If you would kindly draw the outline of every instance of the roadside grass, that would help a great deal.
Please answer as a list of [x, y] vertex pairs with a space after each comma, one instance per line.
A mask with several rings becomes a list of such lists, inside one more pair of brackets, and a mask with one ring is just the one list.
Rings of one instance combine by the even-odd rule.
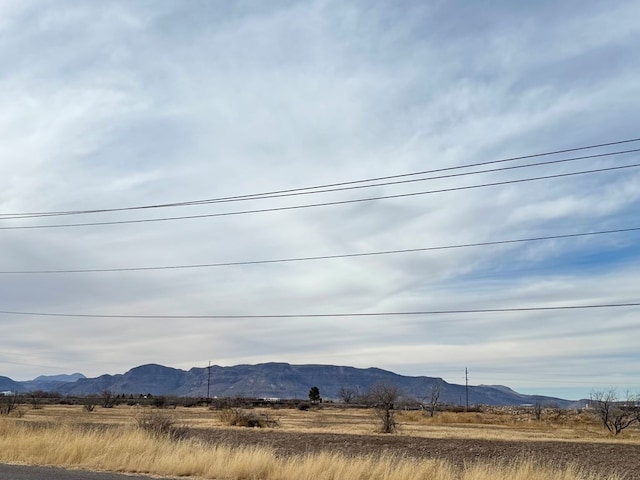
[[417, 460], [385, 454], [374, 456], [350, 457], [331, 452], [289, 457], [278, 457], [268, 448], [236, 447], [232, 448], [222, 445], [212, 445], [189, 439], [176, 439], [171, 436], [154, 433], [134, 425], [104, 424], [93, 426], [79, 424], [47, 422], [29, 422], [14, 418], [0, 418], [0, 462], [19, 464], [53, 465], [61, 467], [206, 479], [275, 480], [461, 480], [622, 480], [617, 476], [592, 475], [573, 466], [563, 468], [540, 464], [528, 459], [517, 459], [509, 464], [476, 463], [458, 470], [442, 460]]

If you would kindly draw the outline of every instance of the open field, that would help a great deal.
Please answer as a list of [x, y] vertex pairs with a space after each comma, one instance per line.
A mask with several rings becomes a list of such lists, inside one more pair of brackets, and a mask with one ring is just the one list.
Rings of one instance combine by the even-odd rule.
[[[544, 413], [540, 422], [524, 409], [496, 409], [480, 413], [463, 413], [441, 412], [432, 418], [420, 411], [398, 411], [397, 416], [400, 427], [395, 436], [403, 436], [446, 439], [455, 438], [484, 440], [582, 442], [628, 443], [640, 445], [640, 428], [630, 428], [614, 439], [589, 413], [551, 410]], [[368, 435], [377, 434], [376, 421], [371, 409], [347, 408], [349, 409], [323, 407], [304, 411], [293, 408], [272, 409], [262, 408], [250, 409], [258, 415], [265, 415], [278, 422], [278, 432], [295, 432]], [[140, 411], [150, 411], [149, 407], [132, 407], [123, 405], [112, 408], [96, 407], [93, 412], [87, 412], [81, 406], [49, 405], [39, 409], [32, 409], [23, 405], [19, 420], [26, 422], [43, 422], [70, 425], [131, 425]], [[216, 412], [204, 407], [179, 407], [163, 410], [177, 424], [184, 425], [194, 430], [211, 429], [227, 429]]]
[[441, 413], [432, 419], [418, 411], [398, 412], [399, 432], [391, 435], [378, 434], [371, 410], [326, 408], [303, 411], [295, 409], [257, 409], [251, 412], [278, 422], [278, 427], [262, 429], [226, 426], [215, 412], [203, 407], [162, 410], [157, 415], [180, 427], [181, 441], [155, 436], [135, 427], [137, 417], [151, 413], [152, 409], [121, 406], [108, 409], [98, 407], [91, 413], [78, 406], [54, 406], [38, 409], [24, 409], [8, 418], [0, 418], [0, 462], [60, 465], [81, 468], [208, 478], [296, 479], [300, 478], [333, 479], [349, 478], [475, 480], [508, 478], [581, 480], [588, 478], [609, 478], [640, 479], [640, 429], [634, 428], [613, 438], [587, 414], [547, 411], [539, 422], [526, 412], [496, 411], [477, 413]]

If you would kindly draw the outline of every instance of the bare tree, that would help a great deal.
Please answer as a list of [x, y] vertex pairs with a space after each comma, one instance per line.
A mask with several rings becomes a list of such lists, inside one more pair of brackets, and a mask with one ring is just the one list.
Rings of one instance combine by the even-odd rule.
[[14, 410], [15, 410], [18, 404], [18, 395], [16, 391], [11, 393], [4, 394], [4, 395], [0, 394], [0, 415], [8, 415]]
[[38, 409], [42, 408], [42, 403], [43, 399], [47, 397], [47, 392], [41, 391], [42, 390], [37, 390], [29, 393], [29, 395], [31, 403], [33, 409]]
[[342, 386], [338, 391], [338, 396], [343, 403], [348, 404], [354, 401], [358, 394], [357, 390], [355, 388], [347, 387]]
[[116, 396], [110, 391], [109, 390], [105, 390], [101, 393], [102, 401], [102, 406], [105, 408], [111, 408], [116, 404], [117, 400]]
[[399, 401], [401, 391], [394, 385], [383, 383], [379, 383], [370, 388], [367, 397], [370, 404], [375, 410], [380, 423], [380, 431], [383, 433], [394, 433], [398, 426], [395, 420], [395, 404]]
[[439, 384], [434, 384], [430, 386], [430, 391], [429, 396], [425, 397], [426, 403], [427, 408], [430, 414], [430, 417], [434, 417], [436, 413], [439, 402], [440, 394], [440, 388]]
[[591, 406], [594, 410], [594, 413], [602, 423], [605, 428], [615, 435], [637, 422], [640, 422], [640, 409], [636, 404], [637, 399], [632, 397], [628, 392], [626, 401], [620, 401], [615, 388], [612, 388], [607, 391], [592, 391], [591, 396]]
[[539, 400], [536, 400], [533, 406], [533, 414], [536, 421], [541, 421], [543, 412], [544, 411], [544, 407], [543, 403]]

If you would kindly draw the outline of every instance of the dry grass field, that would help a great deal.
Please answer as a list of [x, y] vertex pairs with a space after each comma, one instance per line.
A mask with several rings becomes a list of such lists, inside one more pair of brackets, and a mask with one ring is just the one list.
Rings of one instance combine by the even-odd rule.
[[[498, 409], [480, 413], [440, 413], [432, 418], [419, 411], [397, 412], [400, 429], [394, 434], [379, 434], [371, 409], [320, 408], [303, 411], [295, 409], [258, 409], [246, 411], [254, 417], [268, 420], [269, 428], [229, 427], [226, 415], [201, 407], [179, 408], [156, 411], [148, 407], [119, 406], [86, 412], [81, 406], [48, 405], [40, 409], [21, 408], [10, 416], [0, 418], [0, 462], [48, 465], [169, 476], [214, 479], [315, 479], [380, 479], [487, 480], [491, 479], [640, 480], [640, 429], [635, 427], [613, 438], [587, 413], [546, 410], [539, 422], [527, 411]], [[151, 428], [139, 428], [145, 419]], [[170, 430], [152, 429], [161, 424]]]

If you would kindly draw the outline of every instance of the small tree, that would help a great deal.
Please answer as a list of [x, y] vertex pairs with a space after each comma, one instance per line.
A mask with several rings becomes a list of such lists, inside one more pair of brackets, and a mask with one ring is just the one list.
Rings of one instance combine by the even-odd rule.
[[17, 392], [13, 392], [6, 394], [0, 394], [0, 415], [9, 415], [12, 411], [16, 409], [18, 405], [18, 396]]
[[105, 390], [101, 393], [102, 401], [102, 406], [105, 408], [111, 408], [115, 405], [117, 401], [117, 397], [110, 391], [109, 390]]
[[619, 399], [615, 388], [612, 388], [607, 391], [592, 391], [591, 396], [591, 406], [594, 410], [594, 413], [602, 423], [605, 428], [615, 435], [637, 422], [640, 422], [640, 408], [636, 406], [637, 399], [633, 398], [630, 394], [627, 394], [626, 401], [622, 402]]
[[437, 384], [433, 384], [430, 389], [430, 393], [426, 399], [426, 405], [431, 417], [434, 417], [437, 411], [440, 395], [440, 386]]
[[31, 392], [30, 391], [29, 396], [31, 403], [33, 409], [39, 409], [43, 407], [41, 405], [43, 400], [47, 395], [46, 392], [40, 390], [36, 390], [36, 391]]
[[544, 411], [544, 407], [543, 403], [539, 400], [536, 400], [533, 406], [533, 414], [536, 421], [541, 421], [543, 412]]
[[320, 392], [317, 386], [314, 386], [310, 389], [309, 394], [309, 400], [313, 403], [318, 403], [321, 401]]
[[398, 425], [395, 420], [395, 405], [400, 397], [400, 390], [394, 385], [384, 383], [380, 383], [373, 386], [367, 394], [367, 398], [371, 406], [375, 409], [376, 415], [380, 422], [380, 431], [383, 433], [392, 433], [396, 431]]
[[338, 392], [338, 396], [343, 403], [348, 404], [354, 401], [358, 394], [357, 390], [353, 388], [349, 387], [341, 387]]

